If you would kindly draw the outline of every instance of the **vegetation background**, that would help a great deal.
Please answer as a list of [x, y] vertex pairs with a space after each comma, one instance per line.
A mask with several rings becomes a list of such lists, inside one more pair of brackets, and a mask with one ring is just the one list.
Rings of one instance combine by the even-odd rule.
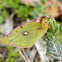
[[[39, 49], [39, 44], [37, 48], [37, 44], [36, 44], [30, 48], [26, 48], [22, 49], [14, 47], [6, 46], [0, 43], [0, 62], [62, 62], [62, 9], [61, 0], [36, 0], [38, 1], [30, 0], [0, 0], [0, 42], [1, 40], [4, 36], [8, 34], [16, 27], [24, 23], [34, 19], [39, 19], [37, 18], [41, 16], [49, 9], [47, 8], [52, 8], [51, 11], [44, 15], [46, 16], [53, 17], [49, 20], [56, 20], [56, 21], [51, 23], [50, 26], [51, 27], [57, 31], [54, 31], [50, 29], [48, 31], [51, 37], [48, 36], [48, 35], [46, 36], [46, 34], [39, 40], [39, 42], [41, 46]], [[55, 48], [53, 47], [54, 45], [55, 47]], [[43, 39], [46, 39], [47, 40], [45, 40]], [[56, 52], [55, 50], [56, 47]], [[58, 25], [59, 23], [59, 27]], [[45, 36], [47, 37], [45, 38], [45, 37]], [[58, 37], [59, 35], [59, 39]]]

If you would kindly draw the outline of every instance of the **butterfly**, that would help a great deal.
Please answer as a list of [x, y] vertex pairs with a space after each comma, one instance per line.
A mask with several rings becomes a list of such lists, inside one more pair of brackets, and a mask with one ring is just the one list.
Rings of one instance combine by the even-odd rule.
[[33, 46], [35, 42], [39, 40], [46, 32], [48, 28], [49, 27], [47, 27], [49, 23], [48, 24], [48, 20], [46, 16], [43, 16], [35, 20], [33, 20], [22, 25], [17, 27], [18, 28], [16, 28], [9, 34], [3, 38], [1, 42], [2, 42], [2, 44], [15, 47], [22, 48], [28, 48]]

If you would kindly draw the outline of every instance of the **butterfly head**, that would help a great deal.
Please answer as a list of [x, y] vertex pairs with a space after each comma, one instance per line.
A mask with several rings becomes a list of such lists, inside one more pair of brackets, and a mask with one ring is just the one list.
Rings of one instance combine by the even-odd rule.
[[40, 23], [43, 29], [48, 29], [48, 26], [49, 22], [46, 16], [42, 16], [44, 17], [40, 18]]

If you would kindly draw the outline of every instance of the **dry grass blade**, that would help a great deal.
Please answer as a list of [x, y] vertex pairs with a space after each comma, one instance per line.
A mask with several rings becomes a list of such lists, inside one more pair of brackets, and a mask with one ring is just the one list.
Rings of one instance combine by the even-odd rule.
[[37, 53], [37, 50], [34, 48], [36, 47], [34, 47], [31, 52], [29, 59], [32, 61], [30, 62], [33, 62]]
[[30, 61], [23, 48], [22, 50], [24, 54], [24, 55], [29, 62], [30, 62]]
[[26, 59], [22, 52], [19, 50], [20, 55], [21, 55], [26, 62], [30, 62], [30, 61]]

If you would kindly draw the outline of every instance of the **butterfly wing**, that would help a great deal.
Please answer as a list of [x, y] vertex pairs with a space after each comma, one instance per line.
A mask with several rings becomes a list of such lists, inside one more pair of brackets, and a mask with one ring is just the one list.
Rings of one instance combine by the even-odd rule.
[[28, 23], [24, 25], [21, 27], [20, 26], [16, 29], [10, 34], [3, 38], [2, 43], [10, 46], [13, 46], [21, 48], [26, 48], [31, 47], [39, 38], [40, 40], [40, 36], [41, 37], [46, 33], [44, 32], [48, 29], [44, 29], [44, 31], [40, 28], [42, 28], [41, 24], [38, 23], [40, 22], [31, 22], [33, 23]]

